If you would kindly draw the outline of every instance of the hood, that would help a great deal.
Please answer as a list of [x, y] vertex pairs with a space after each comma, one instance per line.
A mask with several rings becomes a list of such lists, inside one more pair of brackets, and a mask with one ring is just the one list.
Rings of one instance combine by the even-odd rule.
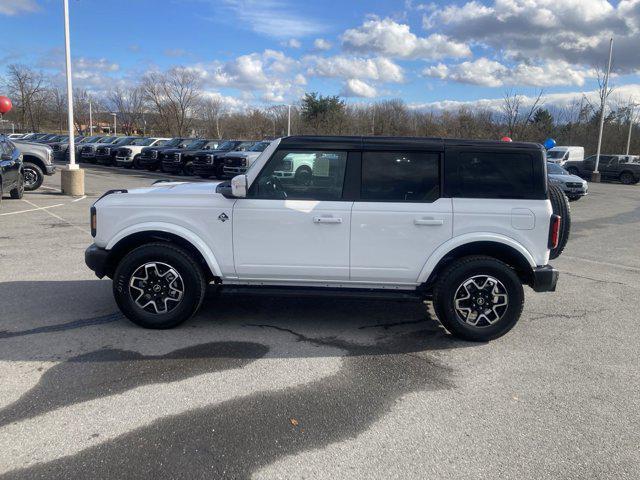
[[46, 153], [53, 150], [49, 145], [44, 144], [25, 141], [26, 142], [17, 141], [13, 141], [21, 152], [41, 152]]
[[213, 182], [161, 182], [149, 187], [131, 189], [126, 193], [133, 195], [207, 195], [215, 193], [217, 186], [223, 181], [215, 181]]
[[575, 175], [567, 174], [550, 174], [548, 175], [549, 179], [561, 182], [570, 182], [585, 183], [587, 182], [580, 177]]
[[241, 151], [236, 151], [232, 152], [228, 152], [224, 157], [227, 158], [247, 158], [254, 159], [261, 155], [262, 153], [263, 152]]

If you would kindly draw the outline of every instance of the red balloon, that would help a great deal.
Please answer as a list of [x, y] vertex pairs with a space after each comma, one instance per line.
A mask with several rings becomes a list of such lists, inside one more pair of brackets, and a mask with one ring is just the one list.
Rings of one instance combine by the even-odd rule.
[[506, 142], [512, 142], [512, 139], [510, 137], [506, 136], [505, 136], [501, 138], [501, 141]]
[[5, 114], [9, 112], [12, 108], [12, 104], [11, 100], [7, 97], [3, 96], [0, 96], [0, 114], [4, 115]]

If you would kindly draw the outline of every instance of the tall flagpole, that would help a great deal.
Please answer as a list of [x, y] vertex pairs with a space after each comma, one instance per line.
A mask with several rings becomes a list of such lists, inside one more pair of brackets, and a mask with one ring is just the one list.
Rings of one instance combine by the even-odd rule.
[[69, 22], [69, 13], [68, 0], [63, 0], [64, 18], [65, 42], [66, 71], [67, 89], [68, 117], [69, 147], [69, 165], [61, 170], [61, 189], [64, 194], [75, 196], [80, 196], [84, 195], [84, 170], [79, 168], [75, 161], [75, 146], [73, 102], [73, 94], [70, 43]]
[[68, 0], [63, 0], [64, 12], [65, 45], [66, 65], [67, 96], [68, 110], [69, 149], [69, 169], [73, 170], [79, 168], [75, 161], [75, 147], [73, 100], [72, 74], [71, 65], [70, 44], [69, 21], [69, 17]]

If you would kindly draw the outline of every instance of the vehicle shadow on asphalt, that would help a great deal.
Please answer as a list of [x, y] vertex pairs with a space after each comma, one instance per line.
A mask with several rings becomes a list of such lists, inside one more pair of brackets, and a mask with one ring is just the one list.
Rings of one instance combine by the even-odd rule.
[[[64, 335], [54, 341], [72, 343], [80, 336], [83, 343], [97, 342], [95, 350], [66, 358], [43, 373], [36, 385], [0, 412], [0, 426], [32, 418], [71, 405], [122, 393], [140, 386], [179, 381], [202, 374], [240, 368], [267, 356], [279, 358], [339, 356], [342, 365], [337, 373], [301, 386], [247, 396], [160, 420], [115, 439], [71, 456], [21, 471], [20, 478], [44, 475], [48, 478], [81, 476], [89, 464], [92, 478], [152, 475], [159, 478], [195, 478], [206, 474], [212, 478], [249, 478], [251, 473], [285, 455], [322, 446], [357, 435], [388, 411], [399, 397], [412, 391], [454, 388], [452, 371], [430, 352], [476, 345], [451, 339], [420, 303], [392, 301], [313, 298], [278, 298], [226, 296], [210, 291], [199, 315], [177, 329], [151, 332], [134, 326], [117, 312], [36, 326], [28, 329], [0, 331], [0, 352], [3, 343], [37, 335], [43, 341], [48, 334]], [[26, 290], [49, 292], [44, 298], [34, 297], [33, 312], [51, 309], [52, 299], [63, 300], [66, 292], [75, 292], [89, 312], [111, 305], [110, 282], [94, 280], [73, 282], [14, 282], [2, 284], [3, 296]], [[132, 349], [104, 347], [105, 340], [116, 331], [124, 331], [145, 354]], [[153, 346], [164, 338], [186, 345], [166, 353], [161, 346]], [[155, 445], [150, 449], [138, 449], [140, 444]]]
[[[241, 299], [210, 294], [200, 315], [181, 328], [157, 333], [161, 335], [180, 335], [190, 332], [190, 340], [199, 339], [196, 344], [159, 355], [143, 355], [135, 351], [109, 348], [71, 357], [46, 371], [36, 386], [0, 412], [0, 423], [5, 424], [32, 417], [79, 402], [119, 393], [140, 385], [175, 381], [208, 372], [243, 367], [268, 355], [272, 343], [278, 343], [283, 357], [294, 357], [301, 352], [313, 351], [309, 356], [340, 356], [341, 365], [338, 371], [324, 378], [298, 386], [258, 393], [247, 392], [246, 396], [164, 418], [73, 455], [8, 473], [4, 478], [76, 478], [90, 473], [91, 478], [138, 477], [171, 478], [250, 478], [253, 473], [283, 457], [354, 437], [363, 432], [393, 407], [399, 398], [411, 392], [454, 388], [454, 372], [430, 352], [474, 345], [453, 340], [441, 330], [420, 305], [402, 302], [246, 297]], [[102, 324], [83, 325], [95, 329], [130, 329], [129, 334], [147, 332], [132, 326], [119, 317]], [[205, 341], [215, 337], [217, 331], [223, 331], [226, 339], [232, 331], [241, 341]], [[79, 335], [79, 329], [65, 330], [64, 335]], [[100, 281], [90, 281], [98, 291]], [[12, 340], [5, 336], [0, 342]]]

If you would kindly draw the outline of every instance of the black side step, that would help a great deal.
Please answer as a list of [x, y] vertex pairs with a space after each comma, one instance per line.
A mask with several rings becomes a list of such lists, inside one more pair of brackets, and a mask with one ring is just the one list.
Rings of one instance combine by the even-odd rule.
[[219, 291], [222, 295], [245, 296], [295, 297], [300, 298], [309, 298], [313, 297], [359, 299], [395, 301], [409, 301], [414, 302], [424, 300], [424, 293], [416, 291], [392, 290], [370, 289], [314, 287], [262, 286], [223, 285], [219, 287]]

